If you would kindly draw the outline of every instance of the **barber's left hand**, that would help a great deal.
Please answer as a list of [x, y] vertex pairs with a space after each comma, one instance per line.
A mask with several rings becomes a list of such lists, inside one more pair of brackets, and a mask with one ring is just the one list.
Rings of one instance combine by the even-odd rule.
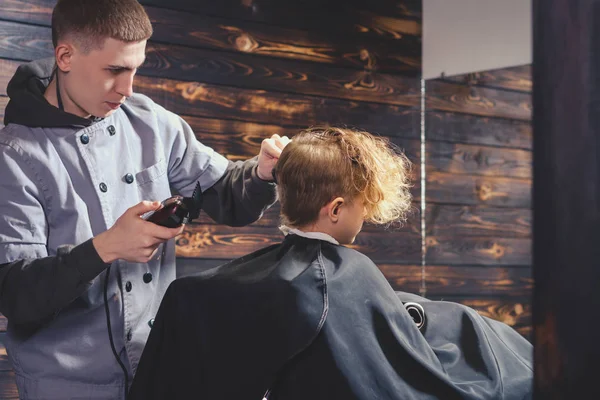
[[266, 181], [273, 181], [272, 171], [284, 148], [292, 140], [285, 136], [281, 137], [275, 133], [271, 138], [262, 140], [261, 149], [258, 158], [258, 162], [257, 173], [259, 178]]

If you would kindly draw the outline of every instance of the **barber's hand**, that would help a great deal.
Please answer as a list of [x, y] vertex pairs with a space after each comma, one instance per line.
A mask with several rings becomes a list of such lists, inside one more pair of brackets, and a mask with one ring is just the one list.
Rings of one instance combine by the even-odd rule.
[[275, 133], [271, 138], [262, 140], [261, 149], [258, 158], [258, 162], [257, 173], [259, 178], [266, 181], [273, 181], [272, 171], [282, 151], [291, 140], [286, 136], [281, 137]]
[[95, 237], [93, 243], [99, 255], [105, 263], [110, 263], [116, 260], [121, 259], [131, 262], [148, 262], [155, 254], [159, 245], [183, 232], [184, 226], [173, 228], [164, 227], [142, 219], [141, 216], [147, 212], [156, 210], [161, 207], [160, 202], [143, 201], [128, 209], [111, 228]]

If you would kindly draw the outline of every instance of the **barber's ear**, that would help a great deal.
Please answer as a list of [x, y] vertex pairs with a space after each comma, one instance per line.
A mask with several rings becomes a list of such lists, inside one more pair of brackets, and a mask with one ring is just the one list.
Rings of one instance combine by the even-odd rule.
[[338, 197], [329, 203], [328, 211], [328, 215], [330, 219], [332, 222], [336, 222], [339, 220], [339, 216], [341, 207], [344, 203], [344, 199], [340, 197]]
[[71, 65], [72, 59], [74, 52], [74, 48], [72, 45], [65, 43], [60, 43], [55, 49], [55, 56], [57, 67], [63, 72], [69, 72], [71, 69]]

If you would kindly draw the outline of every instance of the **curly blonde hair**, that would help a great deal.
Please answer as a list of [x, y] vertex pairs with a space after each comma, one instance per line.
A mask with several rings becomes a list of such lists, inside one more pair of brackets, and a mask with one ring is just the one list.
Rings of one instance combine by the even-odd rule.
[[411, 207], [410, 178], [411, 163], [405, 155], [384, 138], [374, 136], [368, 132], [338, 127], [314, 127], [297, 134], [285, 148], [280, 157], [273, 172], [274, 177], [278, 185], [277, 190], [281, 207], [282, 224], [293, 226], [301, 226], [312, 223], [317, 220], [321, 208], [338, 196], [351, 202], [358, 197], [364, 201], [366, 212], [365, 221], [377, 224], [385, 224], [393, 222], [404, 222]]

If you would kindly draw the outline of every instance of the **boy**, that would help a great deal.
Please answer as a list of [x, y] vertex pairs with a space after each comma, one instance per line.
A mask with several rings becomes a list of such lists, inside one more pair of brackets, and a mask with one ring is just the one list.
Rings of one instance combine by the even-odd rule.
[[[431, 301], [405, 293], [396, 294], [375, 265], [365, 255], [343, 246], [353, 242], [364, 221], [380, 224], [403, 220], [410, 207], [408, 160], [395, 152], [382, 140], [364, 132], [335, 128], [308, 130], [296, 136], [282, 153], [274, 171], [286, 236], [281, 244], [271, 246], [207, 272], [173, 282], [163, 300], [130, 393], [131, 400], [200, 398], [239, 399], [316, 399], [523, 399], [529, 396], [532, 378], [532, 349], [530, 344], [507, 325], [482, 317], [473, 310], [458, 304]], [[421, 332], [401, 301], [421, 302], [428, 322]]]

